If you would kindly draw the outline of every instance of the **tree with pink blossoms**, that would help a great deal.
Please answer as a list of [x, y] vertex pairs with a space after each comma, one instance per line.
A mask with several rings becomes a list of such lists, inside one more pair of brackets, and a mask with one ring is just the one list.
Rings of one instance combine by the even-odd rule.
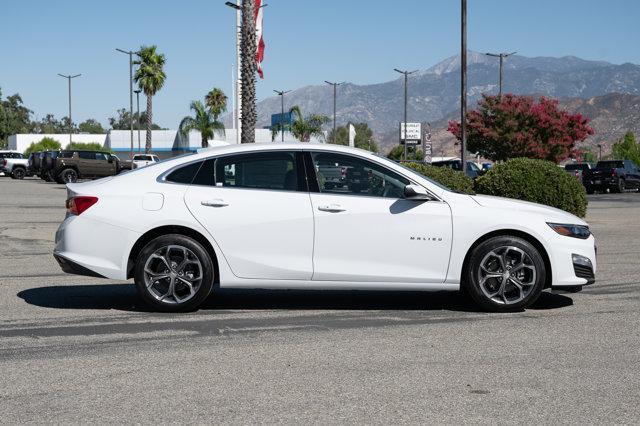
[[[558, 108], [558, 100], [542, 97], [537, 101], [531, 97], [506, 94], [501, 97], [484, 95], [478, 103], [478, 109], [470, 111], [466, 114], [467, 130], [467, 145], [469, 151], [495, 161], [504, 161], [510, 158], [523, 157], [548, 160], [556, 163], [578, 154], [575, 145], [595, 132], [589, 125], [589, 119], [579, 114], [572, 114]], [[460, 122], [450, 120], [448, 130], [460, 140]]]

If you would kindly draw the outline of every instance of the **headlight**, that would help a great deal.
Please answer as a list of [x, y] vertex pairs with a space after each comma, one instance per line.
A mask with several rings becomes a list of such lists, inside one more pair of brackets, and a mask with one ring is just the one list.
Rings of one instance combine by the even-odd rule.
[[588, 226], [580, 225], [567, 224], [547, 223], [554, 231], [561, 235], [576, 238], [583, 239], [587, 239], [591, 234]]

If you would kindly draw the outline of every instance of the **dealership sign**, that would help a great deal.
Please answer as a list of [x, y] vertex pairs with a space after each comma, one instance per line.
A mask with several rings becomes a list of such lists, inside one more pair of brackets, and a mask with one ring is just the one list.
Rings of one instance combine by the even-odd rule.
[[401, 143], [405, 142], [409, 144], [419, 144], [421, 141], [421, 134], [422, 136], [421, 127], [421, 123], [417, 122], [418, 123], [407, 122], [409, 123], [400, 122], [400, 139]]

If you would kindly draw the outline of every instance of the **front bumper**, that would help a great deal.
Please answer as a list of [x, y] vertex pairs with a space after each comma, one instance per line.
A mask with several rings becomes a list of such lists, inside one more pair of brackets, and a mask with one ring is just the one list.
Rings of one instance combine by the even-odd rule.
[[593, 235], [584, 240], [557, 235], [549, 242], [554, 249], [549, 253], [552, 266], [552, 288], [560, 287], [568, 287], [589, 285], [595, 283], [595, 274], [597, 269], [595, 240]]

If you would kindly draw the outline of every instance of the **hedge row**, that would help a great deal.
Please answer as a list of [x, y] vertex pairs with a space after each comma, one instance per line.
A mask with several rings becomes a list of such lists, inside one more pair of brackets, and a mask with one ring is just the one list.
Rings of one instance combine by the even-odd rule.
[[587, 201], [585, 190], [579, 181], [552, 162], [541, 160], [522, 158], [516, 158], [496, 165], [484, 175], [473, 181], [461, 172], [446, 168], [441, 168], [415, 163], [408, 165], [416, 171], [456, 191], [467, 193], [475, 193], [525, 200], [558, 208], [584, 218], [586, 213]]

